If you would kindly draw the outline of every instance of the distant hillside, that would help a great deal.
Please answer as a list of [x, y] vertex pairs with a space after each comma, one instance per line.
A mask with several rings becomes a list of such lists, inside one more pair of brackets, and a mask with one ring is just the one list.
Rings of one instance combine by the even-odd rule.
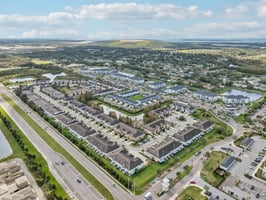
[[92, 42], [91, 45], [101, 46], [112, 47], [130, 48], [145, 48], [150, 49], [159, 48], [163, 48], [168, 46], [172, 43], [162, 41], [154, 40], [109, 40], [107, 41], [100, 41]]

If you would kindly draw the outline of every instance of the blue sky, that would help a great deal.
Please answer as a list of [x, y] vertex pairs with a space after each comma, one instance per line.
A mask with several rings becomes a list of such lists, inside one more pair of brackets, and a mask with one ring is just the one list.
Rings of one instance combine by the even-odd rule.
[[266, 0], [248, 0], [244, 1], [238, 0], [155, 0], [142, 1], [140, 0], [130, 1], [121, 1], [71, 0], [2, 0], [0, 4], [0, 38], [47, 38], [70, 39], [100, 40], [115, 39], [161, 39], [165, 40], [185, 38], [191, 39], [195, 38], [219, 38], [224, 39], [237, 38], [265, 38], [266, 34]]

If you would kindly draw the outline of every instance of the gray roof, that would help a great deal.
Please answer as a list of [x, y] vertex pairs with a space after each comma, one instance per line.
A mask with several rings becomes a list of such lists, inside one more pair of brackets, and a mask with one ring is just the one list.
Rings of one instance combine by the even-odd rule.
[[77, 120], [70, 116], [66, 114], [59, 114], [61, 115], [56, 115], [55, 118], [62, 122], [62, 123], [67, 125], [73, 123], [77, 121]]
[[74, 100], [69, 101], [69, 103], [78, 108], [83, 108], [81, 107], [87, 106], [85, 104], [79, 101], [74, 99]]
[[252, 138], [248, 137], [247, 137], [243, 140], [242, 140], [240, 145], [245, 146], [243, 147], [248, 147], [254, 143], [254, 140]]
[[122, 132], [126, 133], [128, 135], [133, 136], [131, 137], [136, 138], [144, 134], [143, 132], [139, 130], [124, 123], [120, 122], [117, 126], [117, 130], [118, 129]]
[[185, 87], [180, 85], [175, 85], [175, 86], [168, 88], [171, 90], [178, 90], [176, 91], [181, 90], [185, 89]]
[[188, 127], [188, 128], [174, 134], [173, 137], [174, 137], [184, 142], [186, 142], [192, 139], [196, 136], [200, 134], [201, 132], [201, 130], [197, 128], [192, 127]]
[[205, 130], [209, 128], [214, 125], [214, 123], [210, 121], [207, 120], [203, 121], [202, 121], [194, 124], [192, 125], [202, 130]]
[[160, 118], [161, 119], [158, 119], [150, 123], [145, 125], [145, 126], [147, 129], [152, 131], [153, 130], [157, 128], [165, 127], [166, 126], [170, 124], [169, 122], [165, 120]]
[[152, 146], [153, 147], [148, 148], [147, 151], [158, 158], [160, 158], [166, 155], [172, 151], [177, 148], [181, 145], [182, 145], [181, 143], [174, 140], [170, 138], [168, 138], [166, 139], [160, 143]]
[[111, 155], [112, 158], [122, 166], [127, 169], [130, 170], [134, 169], [135, 168], [144, 162], [140, 159], [141, 158], [135, 157], [131, 154], [125, 149], [115, 154]]
[[210, 92], [206, 91], [197, 91], [194, 93], [202, 96], [215, 97], [218, 95], [215, 93]]
[[123, 92], [119, 94], [119, 96], [128, 97], [132, 95], [132, 93], [139, 93], [139, 91], [137, 90], [132, 90], [124, 92]]
[[162, 114], [167, 113], [171, 110], [170, 109], [164, 106], [165, 107], [161, 107], [152, 111], [150, 111], [159, 115]]
[[230, 155], [226, 157], [220, 165], [220, 167], [226, 168], [230, 168], [230, 167], [236, 160], [236, 158], [232, 156], [230, 156]]
[[93, 129], [86, 126], [81, 123], [76, 123], [74, 124], [70, 124], [69, 127], [71, 129], [80, 135], [80, 136], [85, 137], [94, 133], [95, 133], [97, 132]]
[[109, 138], [102, 136], [104, 135], [98, 134], [93, 136], [92, 136], [87, 139], [89, 142], [95, 146], [101, 151], [105, 153], [108, 153], [118, 148], [120, 146], [116, 145], [118, 144], [109, 140], [107, 139]]
[[241, 95], [224, 95], [223, 97], [227, 99], [239, 99], [237, 100], [244, 99], [249, 99], [249, 97]]
[[86, 106], [82, 108], [82, 110], [91, 114], [95, 116], [99, 114], [101, 112], [91, 107], [87, 106]]
[[115, 125], [115, 124], [119, 123], [119, 120], [117, 120], [107, 115], [102, 113], [103, 114], [98, 115], [97, 118], [104, 121], [109, 124], [111, 125]]

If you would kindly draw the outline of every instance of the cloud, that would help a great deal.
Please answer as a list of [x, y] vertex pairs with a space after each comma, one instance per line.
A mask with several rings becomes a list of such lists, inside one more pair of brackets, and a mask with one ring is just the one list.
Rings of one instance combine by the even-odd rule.
[[261, 0], [259, 3], [258, 7], [257, 8], [257, 15], [260, 17], [265, 17], [266, 15], [266, 0]]
[[199, 10], [197, 6], [191, 6], [187, 8], [179, 6], [172, 4], [148, 4], [126, 3], [112, 3], [110, 4], [103, 3], [99, 4], [85, 5], [81, 8], [79, 15], [84, 18], [88, 17], [90, 18], [115, 20], [141, 20], [162, 19], [166, 19], [181, 20], [186, 18], [195, 17], [210, 17], [213, 13], [209, 10], [203, 11]]
[[35, 30], [27, 31], [23, 32], [20, 37], [23, 38], [74, 38], [79, 36], [79, 32], [75, 30], [67, 29], [68, 30], [62, 29], [57, 29], [55, 30], [43, 30], [39, 31]]

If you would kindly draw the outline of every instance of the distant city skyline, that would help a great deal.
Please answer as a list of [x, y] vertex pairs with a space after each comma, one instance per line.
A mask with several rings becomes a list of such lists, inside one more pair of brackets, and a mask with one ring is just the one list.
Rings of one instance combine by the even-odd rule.
[[163, 1], [157, 0], [139, 1], [99, 1], [93, 0], [89, 1], [85, 0], [42, 0], [38, 1], [34, 0], [10, 0], [1, 2], [0, 7], [0, 38], [39, 38], [99, 40], [120, 39], [156, 39], [161, 40], [184, 39], [212, 39], [219, 38], [221, 39], [266, 38], [266, 0], [248, 0], [244, 1], [238, 0], [225, 0], [221, 1], [207, 0], [169, 0]]

